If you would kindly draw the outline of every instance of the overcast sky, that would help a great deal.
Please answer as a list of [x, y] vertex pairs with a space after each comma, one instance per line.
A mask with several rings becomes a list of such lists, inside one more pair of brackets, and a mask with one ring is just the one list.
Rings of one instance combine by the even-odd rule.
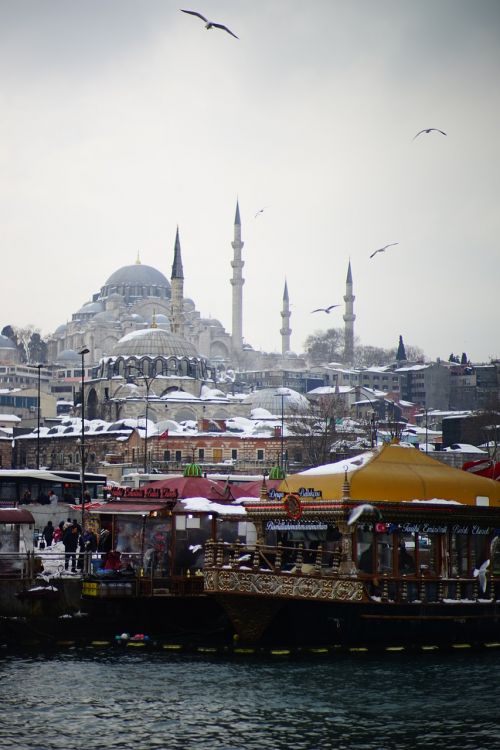
[[[240, 202], [245, 268], [243, 335], [256, 350], [280, 351], [281, 306], [285, 276], [291, 301], [292, 350], [300, 352], [308, 334], [342, 324], [342, 307], [328, 316], [310, 310], [342, 301], [349, 257], [352, 263], [357, 336], [362, 344], [393, 348], [401, 333], [407, 345], [420, 346], [430, 359], [464, 351], [476, 362], [499, 356], [500, 162], [500, 2], [496, 0], [199, 0], [186, 6], [230, 27], [240, 40], [220, 30], [205, 31], [202, 21], [179, 11], [179, 4], [166, 0], [0, 0], [0, 232], [2, 251], [2, 325], [36, 324], [45, 335], [67, 320], [120, 267], [140, 259], [170, 277], [176, 228], [179, 224], [185, 279], [184, 290], [204, 316], [218, 317], [230, 332], [233, 221], [237, 196]], [[392, 241], [400, 243], [369, 260], [373, 250]], [[448, 136], [434, 132], [412, 139], [419, 129], [441, 128]]]

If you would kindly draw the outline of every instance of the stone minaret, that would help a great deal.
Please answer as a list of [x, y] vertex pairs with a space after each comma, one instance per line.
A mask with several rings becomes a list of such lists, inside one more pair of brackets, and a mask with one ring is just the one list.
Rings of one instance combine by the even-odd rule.
[[344, 297], [345, 307], [345, 311], [343, 318], [345, 325], [345, 329], [344, 334], [345, 338], [344, 355], [345, 364], [353, 364], [354, 356], [354, 322], [356, 317], [353, 311], [353, 305], [355, 298], [352, 292], [353, 288], [351, 265], [349, 260], [346, 282], [346, 293]]
[[244, 263], [241, 258], [241, 254], [244, 244], [241, 240], [241, 225], [238, 200], [237, 202], [234, 226], [234, 240], [231, 244], [234, 252], [231, 264], [233, 271], [231, 282], [233, 288], [232, 297], [232, 346], [234, 352], [241, 352], [243, 344], [242, 321], [242, 289], [244, 282], [242, 275], [242, 271]]
[[285, 282], [283, 297], [283, 307], [281, 312], [282, 322], [282, 328], [279, 330], [282, 338], [282, 356], [284, 357], [290, 350], [290, 337], [292, 331], [290, 327], [290, 317], [291, 315], [289, 303], [289, 297], [286, 279]]
[[177, 226], [175, 242], [174, 255], [171, 277], [171, 294], [170, 317], [171, 331], [178, 335], [183, 335], [184, 322], [183, 301], [183, 285], [184, 279], [179, 234], [179, 230]]

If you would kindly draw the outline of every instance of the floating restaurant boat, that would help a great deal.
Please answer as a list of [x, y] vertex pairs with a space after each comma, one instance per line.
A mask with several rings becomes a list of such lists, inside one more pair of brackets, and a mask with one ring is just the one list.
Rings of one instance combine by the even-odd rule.
[[288, 477], [265, 501], [245, 503], [248, 525], [253, 524], [256, 532], [244, 543], [207, 542], [204, 568], [205, 592], [212, 595], [227, 613], [241, 643], [280, 643], [294, 645], [324, 645], [348, 648], [479, 645], [500, 641], [500, 483], [447, 466], [411, 447], [391, 444], [337, 464], [322, 466]]

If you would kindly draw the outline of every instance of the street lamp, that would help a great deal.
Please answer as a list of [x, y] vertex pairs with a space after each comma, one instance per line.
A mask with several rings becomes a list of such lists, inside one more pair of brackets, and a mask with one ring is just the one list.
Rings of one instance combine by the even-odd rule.
[[146, 376], [141, 366], [135, 364], [129, 365], [129, 371], [135, 369], [143, 379], [146, 391], [145, 406], [145, 426], [144, 449], [143, 472], [147, 475], [148, 463], [148, 422], [149, 400], [149, 395], [152, 384], [157, 376]]
[[284, 399], [290, 395], [288, 388], [278, 388], [275, 395], [279, 396], [281, 399], [281, 455], [280, 466], [283, 472], [285, 471], [285, 465], [284, 442]]
[[37, 439], [36, 454], [37, 458], [36, 465], [37, 470], [41, 469], [40, 468], [40, 409], [41, 387], [41, 372], [42, 364], [38, 364], [37, 367], [38, 372], [37, 377]]
[[81, 492], [82, 514], [82, 534], [85, 527], [85, 520], [84, 516], [85, 512], [85, 463], [86, 459], [85, 454], [85, 430], [84, 426], [85, 412], [85, 396], [84, 392], [85, 378], [85, 355], [89, 353], [89, 348], [84, 348], [79, 353], [81, 357]]

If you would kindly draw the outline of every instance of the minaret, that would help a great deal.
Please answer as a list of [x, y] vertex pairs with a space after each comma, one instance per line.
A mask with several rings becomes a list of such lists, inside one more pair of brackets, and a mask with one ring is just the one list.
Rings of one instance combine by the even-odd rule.
[[171, 331], [178, 335], [183, 335], [183, 285], [184, 279], [179, 234], [179, 230], [177, 226], [175, 242], [174, 255], [171, 277], [171, 294], [170, 317]]
[[353, 286], [350, 259], [349, 261], [346, 282], [346, 293], [344, 297], [345, 307], [345, 312], [343, 316], [343, 319], [345, 323], [344, 336], [345, 340], [344, 351], [344, 359], [346, 364], [353, 364], [354, 356], [354, 322], [356, 317], [353, 311], [353, 305], [355, 298], [352, 292]]
[[282, 322], [282, 328], [279, 330], [282, 338], [282, 356], [284, 357], [290, 350], [290, 337], [292, 331], [290, 327], [290, 317], [291, 315], [289, 303], [289, 298], [287, 284], [286, 279], [285, 281], [283, 297], [283, 307], [281, 312]]
[[241, 254], [244, 244], [241, 240], [241, 225], [238, 200], [237, 202], [234, 226], [234, 239], [231, 244], [234, 252], [231, 264], [233, 271], [231, 282], [233, 288], [232, 297], [232, 344], [234, 352], [241, 352], [243, 344], [242, 323], [242, 289], [244, 282], [242, 275], [242, 271], [244, 263], [241, 258]]

